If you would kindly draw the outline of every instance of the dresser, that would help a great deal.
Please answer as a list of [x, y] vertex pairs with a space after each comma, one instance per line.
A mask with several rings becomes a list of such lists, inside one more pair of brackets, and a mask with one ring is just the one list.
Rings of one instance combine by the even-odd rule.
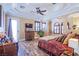
[[26, 23], [25, 26], [25, 39], [26, 41], [30, 41], [34, 39], [34, 33], [33, 28], [33, 24], [29, 23]]
[[25, 31], [25, 40], [28, 41], [35, 39], [34, 38], [34, 31]]

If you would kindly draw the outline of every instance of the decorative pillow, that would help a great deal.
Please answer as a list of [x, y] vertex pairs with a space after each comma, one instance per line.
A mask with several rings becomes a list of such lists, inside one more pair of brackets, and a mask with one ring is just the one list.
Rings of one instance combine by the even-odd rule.
[[58, 38], [57, 41], [60, 42], [62, 41], [60, 40], [62, 40], [64, 36], [62, 36]]
[[64, 34], [62, 39], [61, 42], [62, 43], [63, 43], [65, 39], [65, 38], [68, 36]]
[[56, 41], [59, 41], [57, 40], [61, 37], [57, 37]]
[[72, 34], [68, 34], [63, 43], [64, 44], [68, 44], [68, 40], [71, 38], [74, 38], [75, 37], [75, 33], [70, 33]]

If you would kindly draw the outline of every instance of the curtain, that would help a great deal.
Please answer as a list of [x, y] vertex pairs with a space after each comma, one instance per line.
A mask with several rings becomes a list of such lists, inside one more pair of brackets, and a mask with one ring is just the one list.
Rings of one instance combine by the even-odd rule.
[[7, 34], [10, 40], [14, 39], [13, 38], [12, 33], [12, 25], [11, 18], [9, 18], [8, 21], [8, 33]]

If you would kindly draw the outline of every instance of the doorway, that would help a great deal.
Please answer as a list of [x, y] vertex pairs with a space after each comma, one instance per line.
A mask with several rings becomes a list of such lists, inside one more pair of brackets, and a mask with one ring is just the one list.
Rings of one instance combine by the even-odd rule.
[[14, 41], [18, 41], [17, 32], [17, 20], [12, 19], [11, 24], [12, 22], [11, 26], [12, 24], [12, 33]]

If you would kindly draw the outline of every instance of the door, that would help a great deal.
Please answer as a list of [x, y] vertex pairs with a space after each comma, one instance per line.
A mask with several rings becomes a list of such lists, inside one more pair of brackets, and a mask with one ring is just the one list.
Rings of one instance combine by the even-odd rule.
[[12, 22], [12, 33], [14, 41], [18, 41], [17, 33], [18, 35], [17, 30], [17, 20], [13, 19], [12, 20], [11, 24]]
[[20, 38], [20, 19], [18, 18], [12, 18], [12, 27], [13, 37], [15, 41], [22, 41]]

